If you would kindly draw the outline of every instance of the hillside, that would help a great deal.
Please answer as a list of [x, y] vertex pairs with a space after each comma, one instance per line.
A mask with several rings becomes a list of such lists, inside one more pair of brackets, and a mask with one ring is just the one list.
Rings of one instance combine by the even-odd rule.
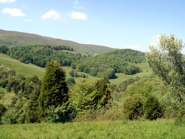
[[0, 45], [8, 45], [21, 46], [38, 45], [38, 44], [45, 45], [66, 45], [73, 48], [75, 50], [79, 52], [86, 53], [84, 52], [91, 53], [101, 53], [106, 52], [114, 49], [112, 48], [98, 45], [86, 44], [82, 44], [71, 41], [58, 39], [53, 38], [49, 37], [46, 37], [34, 34], [20, 32], [14, 31], [10, 31], [0, 30]]
[[142, 70], [139, 68], [138, 63], [142, 63], [145, 62], [145, 53], [139, 51], [128, 49], [119, 49], [121, 50], [117, 50], [109, 51], [109, 52], [94, 56], [86, 58], [87, 59], [82, 59], [76, 62], [76, 66], [78, 70], [79, 71], [83, 72], [88, 73], [93, 76], [102, 77], [107, 77], [108, 79], [112, 79], [117, 78], [115, 74], [116, 73], [123, 73], [129, 75], [133, 75], [141, 72]]

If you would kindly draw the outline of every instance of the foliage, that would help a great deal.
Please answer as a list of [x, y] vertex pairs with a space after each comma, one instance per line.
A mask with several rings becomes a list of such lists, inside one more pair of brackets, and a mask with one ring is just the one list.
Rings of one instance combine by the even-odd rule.
[[50, 106], [54, 106], [55, 108], [64, 103], [68, 101], [68, 89], [67, 85], [65, 81], [65, 72], [62, 67], [60, 67], [59, 63], [56, 62], [58, 61], [52, 61], [48, 63], [47, 62], [46, 68], [46, 72], [43, 79], [42, 83], [41, 92], [39, 98], [40, 105], [44, 111], [46, 109]]
[[139, 94], [133, 94], [135, 95], [131, 96], [124, 100], [123, 106], [123, 110], [124, 116], [125, 118], [131, 120], [135, 120], [141, 118], [143, 115], [143, 105], [142, 96]]
[[106, 83], [105, 79], [100, 79], [102, 80], [98, 80], [95, 84], [90, 84], [85, 82], [83, 83], [77, 84], [71, 88], [70, 89], [70, 102], [75, 106], [78, 113], [80, 115], [92, 110], [97, 110], [101, 108], [109, 108], [111, 105], [111, 101], [112, 95], [111, 97], [111, 92], [108, 87]]
[[155, 74], [163, 81], [167, 88], [174, 96], [178, 101], [178, 102], [183, 104], [184, 106], [185, 100], [185, 70], [184, 72], [185, 67], [184, 63], [185, 61], [181, 51], [184, 46], [182, 45], [182, 41], [175, 38], [175, 36], [171, 34], [170, 36], [162, 35], [161, 34], [159, 46], [158, 48], [153, 47], [155, 46], [150, 46], [150, 53], [149, 51], [146, 55], [147, 61]]
[[108, 88], [106, 79], [105, 78], [98, 80], [95, 84], [96, 97], [95, 95], [94, 100], [95, 102], [96, 100], [97, 106], [95, 107], [99, 108], [107, 106], [109, 107], [111, 103], [111, 98], [112, 98], [110, 89]]
[[44, 113], [47, 118], [48, 121], [52, 123], [63, 122], [63, 123], [68, 121], [68, 122], [75, 118], [76, 114], [76, 111], [74, 107], [68, 104], [70, 103], [67, 102], [65, 103], [64, 103], [60, 106], [54, 107], [56, 106], [52, 106], [52, 105], [45, 109]]
[[7, 109], [6, 108], [3, 104], [0, 104], [0, 122], [1, 124], [1, 119], [2, 115], [6, 112]]
[[38, 86], [39, 87], [35, 87], [30, 96], [30, 101], [29, 99], [28, 104], [26, 112], [26, 122], [31, 123], [39, 123], [42, 116], [42, 112], [39, 106], [39, 100], [38, 100], [40, 93], [40, 87]]
[[157, 98], [152, 95], [148, 95], [145, 101], [144, 102], [143, 107], [144, 113], [144, 117], [147, 119], [152, 120], [156, 120], [158, 118], [162, 117], [163, 113], [163, 110]]
[[[69, 46], [59, 46], [41, 45], [35, 45], [33, 46], [25, 46], [15, 47], [0, 46], [0, 50], [3, 49], [4, 51], [4, 47], [6, 47], [7, 50], [8, 48], [8, 52], [6, 52], [9, 56], [22, 62], [27, 64], [30, 63], [34, 64], [41, 67], [45, 67], [46, 63], [50, 61], [51, 60], [55, 60], [59, 61], [60, 65], [65, 66], [69, 66], [74, 62], [77, 60], [81, 59], [83, 57], [82, 54], [76, 52], [72, 52], [73, 50], [74, 49], [67, 47]], [[5, 51], [1, 52], [4, 53], [4, 52]]]
[[142, 71], [141, 70], [136, 64], [137, 63], [141, 63], [145, 61], [144, 58], [144, 53], [141, 52], [128, 49], [124, 49], [122, 50], [117, 50], [98, 55], [91, 57], [85, 58], [87, 59], [82, 59], [76, 62], [77, 67], [78, 71], [88, 73], [93, 76], [97, 76], [102, 78], [104, 77], [110, 79], [114, 79], [118, 77], [114, 74], [117, 73], [124, 73], [130, 75], [136, 74]]
[[68, 86], [74, 85], [76, 83], [74, 79], [75, 78], [67, 78], [66, 82]]

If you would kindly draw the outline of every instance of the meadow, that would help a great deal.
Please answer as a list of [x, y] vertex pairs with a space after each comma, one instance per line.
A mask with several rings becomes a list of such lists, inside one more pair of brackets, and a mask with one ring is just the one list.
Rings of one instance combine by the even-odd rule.
[[185, 127], [182, 123], [182, 125], [175, 125], [174, 120], [169, 120], [159, 119], [161, 120], [151, 121], [106, 121], [84, 122], [76, 122], [61, 124], [62, 123], [54, 124], [50, 123], [32, 124], [25, 124], [19, 125], [21, 124], [13, 125], [6, 125], [0, 126], [0, 138], [3, 139], [37, 139], [35, 138], [42, 139], [94, 139], [149, 139], [181, 139], [185, 138]]

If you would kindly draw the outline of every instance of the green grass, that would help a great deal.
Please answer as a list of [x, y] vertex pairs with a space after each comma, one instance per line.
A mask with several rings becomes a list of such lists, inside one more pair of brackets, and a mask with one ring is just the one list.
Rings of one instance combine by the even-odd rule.
[[58, 138], [65, 139], [180, 139], [185, 138], [185, 126], [183, 125], [176, 126], [173, 120], [158, 120], [156, 121], [113, 121], [91, 122], [78, 122], [62, 124], [51, 124], [47, 123], [35, 124], [11, 125], [1, 125], [0, 128], [0, 138], [3, 139], [33, 139], [37, 138], [42, 139], [60, 139]]
[[26, 76], [30, 76], [35, 75], [39, 77], [41, 79], [43, 77], [45, 70], [44, 68], [41, 68], [32, 64], [25, 64], [20, 62], [20, 61], [13, 59], [6, 55], [2, 54], [0, 54], [0, 65], [4, 65], [4, 66], [16, 71], [16, 73], [18, 73], [22, 74]]

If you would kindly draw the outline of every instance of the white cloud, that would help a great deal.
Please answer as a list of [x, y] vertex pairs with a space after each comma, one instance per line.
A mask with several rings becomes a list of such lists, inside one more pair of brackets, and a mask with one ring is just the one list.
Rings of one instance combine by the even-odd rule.
[[77, 12], [72, 11], [71, 13], [70, 11], [70, 17], [74, 19], [81, 20], [86, 20], [87, 19], [87, 15], [85, 13]]
[[33, 22], [33, 20], [29, 19], [25, 19], [25, 22]]
[[0, 3], [11, 3], [17, 1], [15, 0], [0, 0]]
[[49, 11], [42, 16], [41, 18], [44, 19], [49, 19], [47, 18], [56, 19], [60, 19], [60, 14], [54, 10], [51, 10]]
[[151, 38], [152, 40], [153, 41], [148, 44], [154, 46], [158, 45], [160, 37], [159, 33], [158, 35], [152, 36]]
[[10, 14], [12, 16], [25, 16], [25, 15], [20, 9], [14, 8], [10, 9], [12, 8], [7, 8], [3, 9], [2, 13], [5, 14]]
[[134, 49], [138, 49], [140, 47], [137, 45], [129, 45], [125, 48]]

